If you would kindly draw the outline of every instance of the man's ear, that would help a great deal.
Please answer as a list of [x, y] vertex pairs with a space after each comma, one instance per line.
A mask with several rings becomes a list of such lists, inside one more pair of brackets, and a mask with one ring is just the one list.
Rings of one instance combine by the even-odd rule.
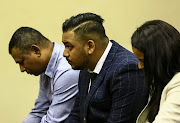
[[31, 47], [31, 52], [39, 56], [41, 56], [40, 47], [38, 45], [32, 44]]
[[88, 48], [88, 54], [91, 55], [95, 50], [95, 42], [92, 40], [88, 40], [87, 44]]

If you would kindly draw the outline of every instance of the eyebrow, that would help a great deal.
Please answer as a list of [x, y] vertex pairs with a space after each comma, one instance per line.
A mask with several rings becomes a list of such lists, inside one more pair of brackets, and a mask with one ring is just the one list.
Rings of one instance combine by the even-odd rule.
[[64, 45], [73, 45], [67, 41], [66, 42], [62, 41]]
[[62, 41], [64, 45], [65, 44], [68, 44], [70, 42], [66, 41]]
[[68, 44], [68, 42], [61, 41], [64, 43], [62, 44]]
[[16, 60], [16, 64], [19, 64], [21, 62], [17, 61]]
[[14, 61], [18, 64], [19, 64], [23, 63], [23, 59], [22, 61]]

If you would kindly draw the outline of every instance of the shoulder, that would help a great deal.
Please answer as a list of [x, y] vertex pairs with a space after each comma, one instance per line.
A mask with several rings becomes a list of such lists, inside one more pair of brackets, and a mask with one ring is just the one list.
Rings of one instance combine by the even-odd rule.
[[74, 70], [71, 68], [60, 68], [62, 69], [57, 69], [54, 75], [54, 81], [57, 81], [59, 79], [63, 80], [67, 80], [68, 82], [72, 79], [78, 79], [79, 75], [80, 70], [79, 72], [79, 70]]
[[178, 72], [178, 74], [177, 72], [165, 87], [164, 90], [171, 92], [178, 91], [180, 91], [180, 72]]
[[169, 83], [173, 84], [174, 83], [180, 83], [180, 72], [179, 72], [175, 74]]
[[139, 70], [138, 67], [138, 61], [134, 56], [134, 55], [128, 52], [119, 52], [121, 53], [117, 53], [111, 63], [110, 70], [122, 71], [127, 70]]
[[57, 71], [53, 80], [54, 91], [55, 90], [70, 90], [68, 89], [76, 87], [78, 86], [79, 74], [79, 70], [68, 69], [66, 70]]
[[136, 64], [138, 63], [138, 59], [136, 58], [132, 52], [120, 45], [116, 42], [114, 41], [111, 42], [113, 43], [110, 53], [109, 51], [109, 55], [110, 55], [114, 54], [113, 63], [115, 62], [116, 64], [120, 63], [118, 64]]
[[108, 66], [110, 67], [107, 70], [108, 73], [112, 74], [112, 73], [117, 75], [118, 76], [123, 74], [121, 73], [125, 74], [129, 74], [130, 73], [138, 75], [140, 72], [140, 75], [143, 74], [143, 71], [138, 69], [138, 60], [134, 55], [134, 54], [114, 41], [112, 41], [113, 44], [109, 53], [106, 59], [105, 64], [106, 64], [105, 67]]
[[166, 98], [171, 96], [175, 94], [176, 95], [175, 93], [178, 93], [179, 95], [180, 89], [180, 72], [174, 75], [174, 76], [164, 88], [161, 96], [161, 102], [164, 102]]
[[77, 83], [79, 76], [79, 72], [81, 71], [77, 70], [73, 70], [70, 64], [69, 64], [65, 58], [66, 57], [62, 57], [56, 62], [58, 62], [55, 68], [55, 70], [53, 74], [54, 74], [53, 78], [54, 82], [59, 82], [57, 83], [61, 82], [62, 85], [62, 81], [66, 83], [66, 84], [71, 83], [69, 84], [76, 83]]

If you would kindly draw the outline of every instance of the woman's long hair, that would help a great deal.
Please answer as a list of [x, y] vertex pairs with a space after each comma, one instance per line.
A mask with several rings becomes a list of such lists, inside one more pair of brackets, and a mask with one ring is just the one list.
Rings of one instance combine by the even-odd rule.
[[147, 85], [148, 91], [151, 97], [151, 99], [149, 103], [149, 109], [148, 118], [149, 122], [153, 122], [159, 110], [160, 101], [162, 92], [164, 88], [176, 73], [180, 71], [180, 35], [179, 33], [174, 27], [167, 23], [163, 21], [159, 20], [153, 20], [145, 23], [135, 31], [131, 38], [131, 40], [132, 46], [144, 53], [144, 64], [145, 80]]

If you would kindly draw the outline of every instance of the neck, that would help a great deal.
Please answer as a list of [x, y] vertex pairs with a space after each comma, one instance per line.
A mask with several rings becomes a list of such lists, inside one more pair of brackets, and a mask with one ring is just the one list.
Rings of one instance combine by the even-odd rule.
[[53, 50], [54, 46], [53, 42], [50, 42], [46, 48], [44, 50], [44, 61], [46, 68], [48, 64], [52, 55]]
[[90, 67], [89, 66], [89, 71], [93, 71], [95, 68], [98, 62], [102, 56], [104, 52], [106, 49], [106, 48], [108, 45], [109, 40], [105, 40], [107, 41], [103, 41], [106, 43], [102, 46], [101, 44], [98, 45], [97, 43], [95, 51], [93, 53], [90, 58], [91, 62], [90, 61], [91, 65], [89, 65]]
[[51, 58], [54, 46], [54, 43], [52, 42], [50, 42], [48, 47], [47, 48], [47, 53], [48, 63], [50, 59]]

